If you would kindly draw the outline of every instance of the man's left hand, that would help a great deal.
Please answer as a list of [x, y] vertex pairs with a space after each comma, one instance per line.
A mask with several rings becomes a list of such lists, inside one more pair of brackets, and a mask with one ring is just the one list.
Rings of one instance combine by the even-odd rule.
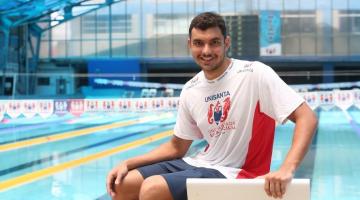
[[265, 182], [264, 189], [268, 196], [276, 198], [282, 198], [286, 191], [287, 186], [291, 181], [293, 177], [293, 173], [283, 169], [280, 169], [280, 170], [273, 172], [271, 172], [263, 176], [264, 180], [265, 178]]

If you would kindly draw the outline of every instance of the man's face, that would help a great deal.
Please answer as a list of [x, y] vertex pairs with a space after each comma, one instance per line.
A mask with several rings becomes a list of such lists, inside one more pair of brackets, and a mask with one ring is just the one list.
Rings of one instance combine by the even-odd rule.
[[218, 27], [212, 27], [205, 30], [201, 30], [199, 29], [193, 28], [191, 32], [191, 38], [189, 38], [188, 43], [190, 50], [195, 61], [202, 69], [206, 73], [214, 73], [217, 71], [222, 71], [226, 68], [225, 59], [225, 55], [230, 45], [230, 41], [229, 37], [224, 38], [221, 31]]

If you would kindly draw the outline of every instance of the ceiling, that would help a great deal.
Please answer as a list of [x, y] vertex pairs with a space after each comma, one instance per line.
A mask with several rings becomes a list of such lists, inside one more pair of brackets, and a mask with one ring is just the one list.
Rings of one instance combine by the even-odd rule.
[[[91, 11], [108, 5], [116, 2], [125, 1], [123, 0], [0, 0], [0, 26], [7, 27], [13, 27], [20, 26], [26, 24], [32, 24], [36, 23], [42, 28], [47, 29], [51, 27], [73, 18]], [[42, 23], [47, 25], [39, 25]]]

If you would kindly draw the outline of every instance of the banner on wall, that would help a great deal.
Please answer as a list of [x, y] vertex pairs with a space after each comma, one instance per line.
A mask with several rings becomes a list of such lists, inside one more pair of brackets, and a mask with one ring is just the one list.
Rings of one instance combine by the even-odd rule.
[[358, 89], [352, 91], [354, 91], [354, 104], [356, 107], [360, 109], [360, 90]]
[[7, 109], [7, 114], [13, 119], [19, 117], [22, 113], [23, 109], [22, 105], [23, 106], [20, 100], [12, 100], [7, 102], [6, 111]]
[[335, 99], [335, 105], [343, 110], [346, 110], [351, 107], [354, 103], [354, 92], [350, 90], [338, 90], [334, 92], [334, 97], [335, 95], [334, 101]]
[[[70, 113], [75, 116], [79, 116], [85, 113], [110, 113], [126, 112], [130, 113], [135, 112], [169, 112], [176, 111], [179, 106], [179, 97], [162, 97], [158, 98], [137, 98], [115, 99], [77, 99], [55, 100], [32, 100], [8, 100], [6, 101], [0, 100], [0, 121], [7, 117], [14, 119], [23, 116], [27, 118], [32, 118], [38, 115], [43, 118], [49, 117], [53, 114], [62, 116]], [[327, 111], [334, 108], [337, 109], [347, 110], [351, 108], [356, 108], [360, 109], [360, 89], [354, 89], [352, 90], [343, 90], [323, 91], [299, 93], [313, 110], [319, 108]]]
[[69, 111], [69, 105], [68, 100], [54, 100], [54, 112], [56, 115], [61, 116], [67, 114]]
[[327, 110], [328, 110], [332, 109], [335, 105], [333, 104], [335, 103], [334, 100], [334, 95], [332, 91], [320, 91], [322, 92], [318, 92], [319, 102], [322, 109]]
[[281, 12], [279, 11], [261, 11], [260, 14], [260, 55], [263, 56], [278, 56], [282, 54], [281, 37]]
[[302, 96], [310, 107], [312, 108], [310, 109], [315, 109], [319, 106], [319, 102], [318, 93], [316, 92], [306, 92], [301, 94]]
[[53, 114], [54, 110], [54, 101], [52, 100], [38, 100], [38, 112], [39, 116], [41, 116], [43, 118], [47, 118], [51, 116]]
[[6, 101], [0, 100], [0, 121], [3, 119], [6, 111]]
[[88, 113], [96, 112], [100, 112], [100, 100], [98, 99], [87, 99], [86, 101], [85, 99], [85, 104], [84, 111]]
[[84, 113], [84, 99], [72, 99], [70, 100], [69, 101], [69, 110], [71, 114], [78, 117]]
[[132, 99], [122, 99], [117, 102], [117, 107], [119, 112], [127, 112], [131, 110], [133, 104], [131, 100]]
[[22, 114], [27, 118], [31, 118], [35, 116], [38, 112], [38, 107], [37, 100], [24, 100], [20, 103], [22, 103], [23, 110]]

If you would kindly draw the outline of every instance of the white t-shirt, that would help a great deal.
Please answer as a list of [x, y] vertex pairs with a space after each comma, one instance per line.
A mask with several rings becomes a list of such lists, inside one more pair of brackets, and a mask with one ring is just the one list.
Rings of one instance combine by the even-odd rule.
[[202, 71], [185, 84], [180, 96], [180, 103], [174, 133], [177, 137], [188, 140], [205, 139], [208, 144], [204, 150], [192, 157], [185, 157], [184, 161], [193, 166], [213, 168], [218, 170], [228, 178], [251, 178], [265, 174], [269, 171], [274, 137], [275, 122], [284, 123], [288, 117], [304, 100], [280, 79], [278, 75], [268, 66], [259, 62], [251, 62], [232, 59], [230, 65], [224, 73], [215, 80], [207, 80]]

